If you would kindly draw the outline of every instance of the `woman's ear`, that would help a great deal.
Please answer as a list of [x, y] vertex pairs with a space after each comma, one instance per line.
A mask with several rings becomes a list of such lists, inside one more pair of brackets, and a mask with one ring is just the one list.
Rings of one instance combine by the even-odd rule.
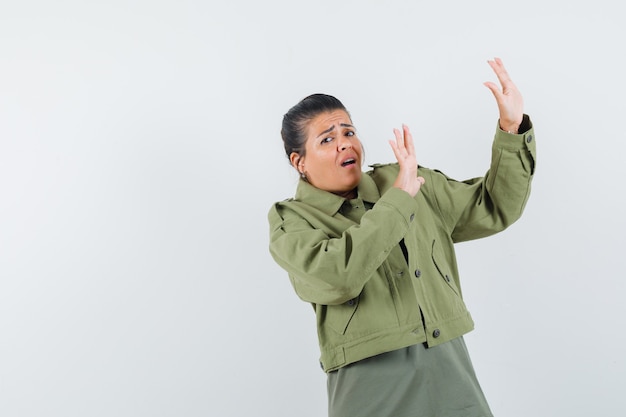
[[303, 174], [304, 172], [304, 164], [303, 166], [304, 159], [296, 152], [292, 152], [290, 155], [290, 161], [292, 165], [298, 172], [298, 173]]

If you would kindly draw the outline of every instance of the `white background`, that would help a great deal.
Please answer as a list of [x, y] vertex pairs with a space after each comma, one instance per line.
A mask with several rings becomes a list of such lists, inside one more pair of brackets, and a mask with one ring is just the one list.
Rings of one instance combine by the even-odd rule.
[[406, 122], [415, 135], [420, 163], [462, 180], [484, 174], [498, 114], [493, 96], [481, 83], [496, 79], [485, 61], [500, 55], [523, 95], [536, 130], [539, 159], [531, 197], [523, 218], [498, 236], [457, 245], [466, 301], [478, 326], [466, 338], [478, 375], [496, 416], [625, 416], [625, 358], [624, 190], [625, 108], [624, 14], [616, 1], [573, 2], [557, 1], [280, 1], [15, 1], [1, 0], [0, 7], [0, 416], [323, 416], [326, 412], [325, 376], [319, 368], [313, 310], [293, 293], [286, 274], [273, 263], [268, 251], [267, 211], [273, 202], [292, 196], [298, 179], [283, 152], [279, 131], [283, 113], [307, 94], [324, 91], [341, 99], [351, 112], [370, 163], [394, 161], [387, 143], [394, 127]]

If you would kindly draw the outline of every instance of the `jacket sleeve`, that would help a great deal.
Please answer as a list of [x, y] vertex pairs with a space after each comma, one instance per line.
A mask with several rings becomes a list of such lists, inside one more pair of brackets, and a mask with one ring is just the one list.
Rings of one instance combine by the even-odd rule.
[[387, 257], [392, 248], [403, 238], [415, 216], [417, 205], [414, 199], [407, 193], [398, 189], [390, 188], [375, 205], [362, 216], [360, 224], [348, 227], [339, 237], [331, 237], [319, 223], [323, 221], [308, 207], [297, 207], [298, 202], [277, 203], [270, 210], [268, 216], [270, 227], [270, 252], [275, 261], [288, 272], [293, 286], [299, 297], [305, 301], [327, 305], [340, 304], [358, 296], [366, 283]]
[[491, 235], [503, 230], [519, 219], [527, 202], [535, 169], [536, 159], [535, 135], [529, 117], [524, 115], [528, 128], [523, 134], [510, 134], [497, 128], [492, 148], [491, 166], [485, 176], [461, 182], [449, 178], [439, 171], [430, 171], [429, 179], [435, 190], [435, 197], [440, 213], [454, 242], [466, 241]]

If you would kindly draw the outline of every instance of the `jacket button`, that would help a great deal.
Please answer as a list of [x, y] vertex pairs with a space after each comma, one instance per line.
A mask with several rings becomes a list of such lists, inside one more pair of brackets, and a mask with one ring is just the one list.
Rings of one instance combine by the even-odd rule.
[[410, 216], [410, 220], [412, 223], [413, 219], [414, 221], [415, 215], [413, 212]]
[[533, 138], [533, 136], [532, 135], [528, 135], [526, 139], [527, 144], [528, 143], [532, 142]]
[[446, 274], [445, 277], [446, 281], [449, 282], [452, 280], [450, 278], [449, 275]]
[[440, 331], [439, 329], [435, 329], [432, 334], [434, 338], [438, 338], [440, 335]]
[[416, 269], [415, 272], [415, 277], [418, 278], [421, 276], [421, 271], [418, 269]]
[[347, 303], [349, 306], [353, 306], [356, 302], [356, 299], [351, 299], [347, 301]]

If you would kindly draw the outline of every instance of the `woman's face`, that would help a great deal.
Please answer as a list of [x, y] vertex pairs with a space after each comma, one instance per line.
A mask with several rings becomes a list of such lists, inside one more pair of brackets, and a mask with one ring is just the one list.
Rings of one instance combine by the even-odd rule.
[[305, 147], [305, 156], [300, 159], [298, 153], [292, 153], [290, 157], [292, 164], [300, 173], [304, 173], [309, 183], [318, 188], [346, 197], [353, 197], [353, 191], [359, 183], [362, 175], [361, 169], [363, 152], [361, 143], [356, 135], [356, 131], [346, 111], [342, 110], [336, 110], [329, 112], [321, 113], [309, 122], [306, 130], [307, 136]]

